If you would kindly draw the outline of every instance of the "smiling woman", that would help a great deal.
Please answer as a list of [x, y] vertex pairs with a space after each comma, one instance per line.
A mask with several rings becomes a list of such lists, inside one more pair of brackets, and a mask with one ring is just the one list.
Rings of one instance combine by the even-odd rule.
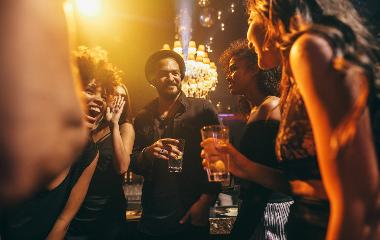
[[230, 44], [229, 48], [223, 52], [220, 61], [226, 73], [230, 91], [234, 95], [242, 95], [249, 103], [251, 109], [240, 144], [240, 153], [230, 144], [226, 149], [230, 156], [230, 169], [232, 174], [239, 178], [241, 207], [231, 233], [232, 239], [250, 239], [251, 235], [255, 239], [266, 239], [265, 236], [271, 236], [276, 239], [285, 239], [284, 228], [289, 211], [289, 207], [292, 203], [291, 198], [278, 192], [287, 190], [288, 186], [286, 178], [278, 168], [277, 160], [275, 155], [274, 140], [278, 130], [280, 114], [278, 92], [280, 76], [279, 68], [268, 71], [264, 71], [257, 66], [258, 61], [256, 53], [249, 49], [247, 40], [238, 40]]
[[127, 88], [122, 84], [121, 71], [110, 63], [108, 61], [107, 52], [99, 47], [91, 49], [84, 47], [79, 47], [78, 51], [75, 53], [82, 81], [85, 87], [85, 94], [88, 100], [89, 116], [86, 116], [93, 120], [91, 128], [91, 137], [97, 144], [99, 151], [99, 160], [87, 194], [81, 207], [71, 224], [66, 237], [70, 238], [103, 239], [123, 239], [125, 219], [126, 204], [122, 187], [124, 176], [128, 169], [130, 160], [130, 155], [134, 139], [134, 132], [131, 122], [129, 99]]

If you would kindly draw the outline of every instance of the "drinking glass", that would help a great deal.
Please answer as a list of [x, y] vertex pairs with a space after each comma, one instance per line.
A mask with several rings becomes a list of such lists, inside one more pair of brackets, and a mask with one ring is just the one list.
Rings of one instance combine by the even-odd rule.
[[208, 177], [209, 182], [228, 182], [230, 177], [229, 170], [229, 155], [221, 152], [217, 151], [216, 146], [218, 144], [225, 143], [229, 142], [229, 130], [227, 126], [219, 125], [211, 125], [207, 126], [204, 126], [201, 130], [202, 139], [207, 143], [203, 146], [206, 154], [207, 163], [205, 167]]
[[[185, 140], [183, 139], [175, 139], [179, 141], [177, 142], [179, 143], [174, 146], [171, 146], [171, 150], [172, 154], [170, 154], [168, 162], [168, 168], [169, 172], [177, 172], [177, 173], [182, 171], [183, 156], [185, 144]], [[173, 151], [174, 149], [179, 150], [177, 151]]]

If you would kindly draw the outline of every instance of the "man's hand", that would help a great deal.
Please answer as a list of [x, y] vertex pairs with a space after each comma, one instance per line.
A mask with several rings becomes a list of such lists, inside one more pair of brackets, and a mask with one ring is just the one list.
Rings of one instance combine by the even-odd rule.
[[160, 139], [148, 147], [144, 149], [144, 156], [151, 159], [156, 159], [154, 158], [165, 160], [169, 160], [169, 156], [174, 158], [182, 153], [178, 150], [177, 146], [179, 142], [177, 139], [165, 138], [164, 139]]
[[209, 222], [209, 211], [210, 207], [214, 201], [212, 200], [216, 197], [211, 196], [207, 194], [203, 194], [191, 207], [188, 211], [180, 221], [180, 224], [185, 224], [185, 223], [190, 221], [191, 224], [195, 226], [207, 226]]

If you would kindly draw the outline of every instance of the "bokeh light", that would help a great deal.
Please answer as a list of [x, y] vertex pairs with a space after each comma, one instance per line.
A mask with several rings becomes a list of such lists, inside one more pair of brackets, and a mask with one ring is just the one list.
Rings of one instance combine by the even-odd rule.
[[88, 17], [92, 17], [96, 16], [100, 14], [102, 9], [102, 0], [76, 0], [76, 3], [79, 13]]
[[214, 23], [216, 19], [216, 10], [213, 8], [204, 8], [202, 9], [201, 9], [199, 18], [200, 22], [200, 24], [204, 27], [208, 28], [212, 26], [213, 26]]

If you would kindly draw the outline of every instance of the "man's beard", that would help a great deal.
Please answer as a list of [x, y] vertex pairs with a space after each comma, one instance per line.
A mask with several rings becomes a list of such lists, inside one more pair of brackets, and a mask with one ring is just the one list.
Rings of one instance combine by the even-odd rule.
[[159, 90], [159, 95], [164, 98], [170, 100], [175, 99], [181, 91], [181, 85], [176, 85], [176, 89], [175, 91], [169, 90], [165, 87], [165, 88]]

